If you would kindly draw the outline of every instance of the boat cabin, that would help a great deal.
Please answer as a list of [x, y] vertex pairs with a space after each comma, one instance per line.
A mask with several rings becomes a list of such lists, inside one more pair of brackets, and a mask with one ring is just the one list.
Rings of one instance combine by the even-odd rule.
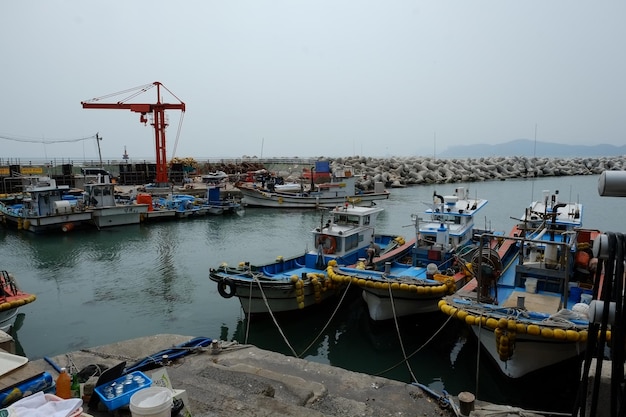
[[313, 230], [314, 247], [319, 251], [327, 255], [340, 256], [350, 253], [354, 253], [360, 250], [365, 250], [375, 238], [375, 225], [378, 214], [383, 211], [383, 208], [354, 206], [348, 204], [330, 210], [330, 217], [325, 224]]
[[23, 211], [28, 216], [49, 216], [59, 214], [64, 214], [72, 212], [72, 196], [68, 195], [70, 186], [64, 185], [57, 186], [56, 180], [48, 177], [38, 177], [30, 180], [32, 181], [25, 189], [30, 196], [23, 199]]
[[87, 206], [99, 208], [106, 207], [114, 207], [116, 204], [114, 193], [115, 184], [111, 183], [91, 183], [89, 184], [85, 184], [85, 202]]
[[432, 207], [425, 211], [426, 219], [415, 219], [417, 228], [422, 242], [445, 251], [462, 246], [473, 240], [474, 230], [474, 217], [487, 203], [486, 199], [470, 198], [468, 190], [464, 187], [457, 187], [453, 195], [440, 196], [434, 192]]

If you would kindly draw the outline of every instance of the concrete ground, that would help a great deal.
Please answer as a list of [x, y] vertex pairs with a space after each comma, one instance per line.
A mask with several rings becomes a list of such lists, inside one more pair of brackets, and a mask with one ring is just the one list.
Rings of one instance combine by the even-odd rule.
[[[279, 416], [317, 417], [330, 416], [454, 416], [450, 407], [442, 407], [432, 395], [413, 385], [338, 368], [259, 349], [253, 346], [220, 342], [214, 347], [207, 347], [176, 360], [166, 367], [174, 389], [185, 389], [193, 417], [233, 416], [244, 417]], [[111, 367], [123, 361], [130, 365], [147, 356], [193, 339], [189, 336], [165, 334], [141, 338], [83, 350], [51, 358], [59, 366], [67, 366], [74, 363], [78, 371], [91, 364], [103, 364]], [[110, 412], [101, 405], [97, 410], [85, 408], [85, 412], [95, 417], [129, 416], [130, 412], [126, 409]], [[56, 378], [57, 373], [47, 361], [39, 360], [28, 364], [35, 370], [46, 370]], [[144, 371], [149, 377], [152, 371]]]

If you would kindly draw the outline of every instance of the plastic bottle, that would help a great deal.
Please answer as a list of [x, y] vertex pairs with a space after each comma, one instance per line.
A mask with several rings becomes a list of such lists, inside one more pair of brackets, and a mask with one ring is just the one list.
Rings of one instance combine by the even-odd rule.
[[60, 374], [57, 378], [56, 383], [56, 396], [63, 399], [71, 399], [71, 378], [67, 372], [66, 368], [61, 368]]
[[71, 397], [74, 398], [81, 398], [81, 390], [80, 383], [78, 379], [78, 374], [73, 374], [72, 376], [71, 389]]

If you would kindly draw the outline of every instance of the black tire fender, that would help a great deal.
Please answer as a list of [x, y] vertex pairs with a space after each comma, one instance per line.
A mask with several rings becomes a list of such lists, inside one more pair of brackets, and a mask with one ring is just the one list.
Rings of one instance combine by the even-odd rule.
[[236, 292], [235, 286], [231, 280], [227, 278], [224, 278], [219, 281], [218, 281], [217, 285], [218, 293], [224, 298], [230, 298], [234, 296]]

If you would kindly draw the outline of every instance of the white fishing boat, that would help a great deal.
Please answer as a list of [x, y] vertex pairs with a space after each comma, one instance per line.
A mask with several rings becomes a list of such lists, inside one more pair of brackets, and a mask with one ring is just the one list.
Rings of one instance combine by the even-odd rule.
[[93, 224], [99, 229], [101, 228], [135, 224], [139, 224], [146, 216], [149, 208], [148, 204], [122, 204], [117, 202], [115, 198], [115, 185], [107, 180], [107, 178], [102, 178], [103, 182], [85, 183], [84, 203], [88, 211], [91, 212]]
[[544, 192], [544, 199], [532, 203], [508, 236], [495, 236], [500, 244], [496, 247], [484, 246], [471, 261], [474, 278], [456, 293], [446, 297], [438, 305], [443, 312], [467, 323], [485, 351], [506, 377], [517, 378], [579, 356], [585, 351], [589, 324], [588, 310], [594, 283], [600, 278], [594, 270], [591, 247], [594, 239], [601, 232], [582, 228], [582, 205], [578, 203], [565, 203], [558, 200], [558, 193]]
[[478, 247], [475, 235], [481, 231], [475, 229], [474, 217], [487, 205], [487, 200], [480, 198], [472, 198], [465, 187], [457, 187], [452, 195], [441, 196], [434, 192], [433, 201], [424, 212], [410, 216], [415, 229], [415, 238], [410, 243], [411, 247], [408, 256], [387, 265], [376, 258], [350, 267], [334, 267], [331, 276], [341, 281], [350, 279], [363, 289], [363, 297], [367, 304], [370, 318], [376, 322], [409, 315], [434, 312], [438, 310], [438, 302], [445, 295], [453, 293], [468, 282], [471, 276], [465, 267]]
[[91, 223], [92, 215], [82, 203], [82, 199], [72, 194], [68, 185], [57, 185], [56, 180], [49, 177], [24, 177], [24, 197], [20, 203], [8, 205], [0, 202], [0, 210], [4, 216], [4, 221], [9, 225], [21, 230], [27, 230], [35, 233], [58, 232], [68, 232], [74, 229], [83, 227]]
[[369, 205], [378, 200], [388, 199], [390, 194], [379, 181], [375, 185], [374, 190], [370, 191], [359, 190], [356, 185], [356, 178], [351, 167], [344, 167], [334, 170], [331, 181], [320, 184], [313, 184], [310, 190], [303, 192], [279, 192], [275, 187], [271, 190], [260, 186], [256, 183], [238, 183], [237, 187], [242, 195], [241, 201], [244, 206], [253, 207], [298, 208], [317, 208], [321, 207], [332, 208], [342, 205], [347, 202], [353, 205]]

